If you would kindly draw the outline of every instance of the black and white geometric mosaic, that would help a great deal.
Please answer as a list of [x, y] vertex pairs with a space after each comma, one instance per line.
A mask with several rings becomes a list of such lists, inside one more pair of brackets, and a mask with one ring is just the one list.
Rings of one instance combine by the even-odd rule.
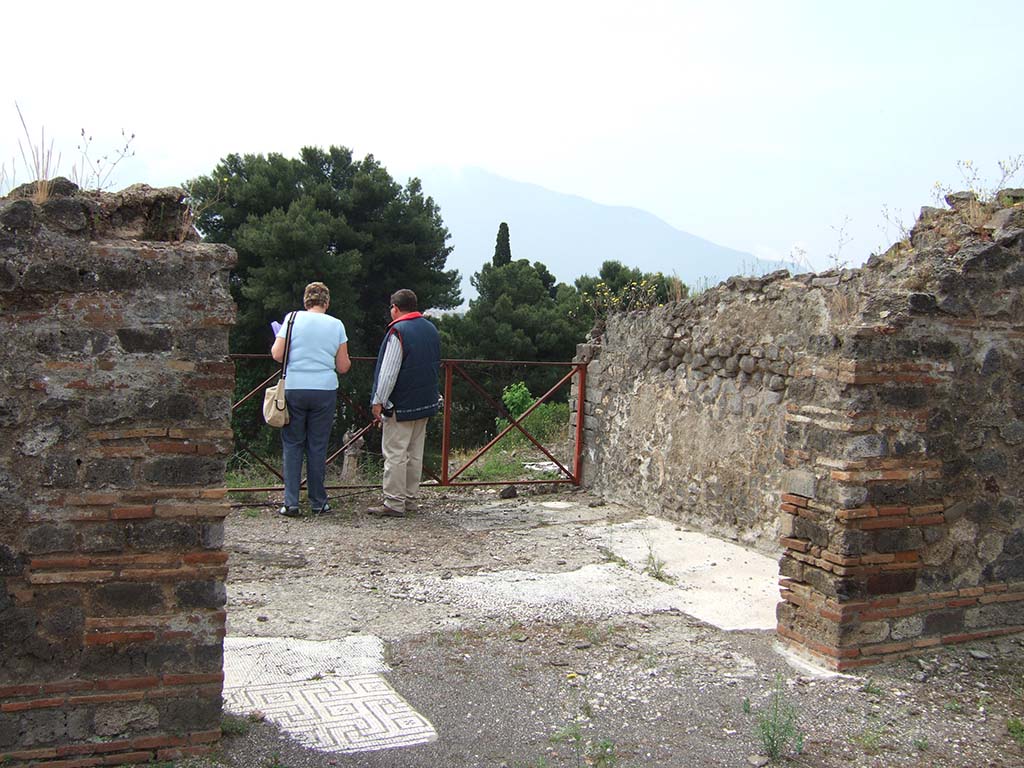
[[357, 636], [329, 643], [282, 638], [225, 638], [225, 709], [242, 715], [256, 710], [308, 746], [330, 752], [348, 753], [427, 743], [438, 737], [431, 723], [413, 709], [377, 672], [387, 671], [383, 661], [383, 643], [374, 636]]

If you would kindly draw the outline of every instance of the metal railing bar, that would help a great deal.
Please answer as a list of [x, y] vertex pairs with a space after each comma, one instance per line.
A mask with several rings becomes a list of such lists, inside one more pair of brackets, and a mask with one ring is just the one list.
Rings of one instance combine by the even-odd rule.
[[462, 467], [449, 477], [449, 481], [457, 477], [483, 454], [501, 439], [514, 427], [518, 428], [536, 447], [556, 465], [565, 476], [575, 481], [575, 477], [541, 444], [519, 423], [530, 414], [575, 375], [576, 369], [570, 371], [541, 397], [536, 400], [518, 419], [512, 419], [506, 409], [498, 407], [496, 402], [473, 380], [462, 370], [461, 366], [456, 365], [455, 369], [501, 413], [503, 412], [508, 416], [511, 423], [481, 449]]

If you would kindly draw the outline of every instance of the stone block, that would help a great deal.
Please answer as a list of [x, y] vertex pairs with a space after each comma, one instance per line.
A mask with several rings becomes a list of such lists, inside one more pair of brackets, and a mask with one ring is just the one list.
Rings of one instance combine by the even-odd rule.
[[66, 743], [68, 741], [65, 712], [60, 709], [43, 709], [27, 711], [21, 715], [20, 722], [21, 736], [19, 740], [19, 746], [32, 748], [56, 742]]
[[143, 676], [149, 672], [146, 661], [147, 649], [140, 646], [127, 646], [99, 645], [97, 646], [87, 646], [82, 653], [79, 668], [80, 675], [84, 677], [109, 678]]
[[890, 638], [890, 627], [887, 621], [870, 621], [866, 622], [858, 622], [840, 627], [841, 641], [844, 645], [862, 645], [883, 642]]
[[890, 406], [907, 409], [911, 409], [924, 407], [928, 403], [929, 392], [926, 388], [901, 385], [886, 387], [877, 387], [874, 391], [881, 403]]
[[61, 489], [74, 488], [78, 483], [79, 461], [73, 455], [61, 455], [57, 456], [49, 455], [46, 460], [44, 465], [42, 485]]
[[220, 581], [194, 581], [179, 583], [175, 589], [175, 594], [179, 604], [182, 608], [189, 609], [200, 608], [219, 609], [225, 605], [227, 597], [225, 584]]
[[922, 634], [924, 627], [924, 620], [922, 616], [918, 615], [914, 615], [893, 620], [890, 633], [891, 637], [894, 641], [898, 641], [917, 638]]
[[142, 476], [145, 481], [154, 485], [173, 486], [212, 486], [223, 478], [225, 464], [222, 459], [203, 457], [181, 456], [160, 457], [146, 462], [142, 465]]
[[880, 553], [906, 552], [920, 548], [924, 543], [922, 530], [918, 527], [902, 528], [882, 529], [872, 533], [874, 551]]
[[1002, 551], [991, 567], [994, 578], [999, 581], [1017, 581], [1024, 580], [1024, 528], [1018, 528], [1003, 541]]
[[187, 550], [196, 548], [200, 540], [200, 530], [195, 524], [173, 520], [154, 519], [134, 521], [126, 527], [130, 546], [141, 551]]
[[0, 713], [0, 751], [13, 746], [18, 743], [21, 732], [19, 721], [19, 715], [14, 713]]
[[939, 611], [927, 614], [923, 618], [923, 625], [922, 634], [927, 635], [959, 634], [964, 628], [965, 612], [963, 608]]
[[159, 614], [165, 611], [165, 606], [163, 590], [158, 584], [137, 582], [115, 582], [99, 585], [93, 593], [94, 609], [98, 615], [116, 616]]
[[76, 646], [80, 645], [85, 622], [84, 612], [80, 607], [70, 606], [44, 613], [41, 624], [43, 629], [50, 637], [59, 639], [69, 645]]
[[816, 498], [817, 478], [813, 472], [807, 470], [797, 469], [785, 471], [782, 478], [782, 492], [799, 495], [809, 498]]
[[198, 699], [191, 697], [182, 699], [167, 699], [160, 702], [160, 728], [170, 732], [185, 732], [211, 730], [220, 726], [221, 708], [222, 703], [220, 697], [205, 699]]
[[867, 577], [865, 586], [868, 595], [876, 595], [895, 594], [914, 591], [917, 581], [917, 574], [913, 571], [896, 571], [877, 574]]
[[190, 669], [193, 663], [192, 653], [186, 645], [178, 643], [156, 643], [147, 646], [145, 660], [147, 667], [147, 673], [152, 674], [175, 672]]
[[828, 550], [846, 556], [858, 556], [870, 552], [872, 547], [870, 533], [858, 530], [842, 528], [833, 532], [829, 541]]
[[110, 738], [120, 736], [124, 737], [136, 733], [151, 731], [159, 725], [159, 711], [151, 704], [139, 702], [117, 704], [98, 707], [94, 716], [94, 725], [96, 734], [103, 737]]
[[223, 666], [223, 646], [220, 642], [215, 644], [200, 645], [195, 648], [194, 658], [196, 667], [198, 672], [218, 672], [222, 670]]
[[172, 350], [172, 336], [170, 330], [163, 328], [125, 328], [117, 331], [117, 337], [123, 350], [128, 353], [142, 353], [165, 352]]
[[783, 556], [779, 562], [779, 571], [781, 576], [800, 582], [804, 581], [804, 564], [790, 557]]
[[126, 532], [124, 526], [119, 523], [99, 523], [97, 524], [86, 524], [81, 526], [79, 534], [79, 548], [82, 552], [93, 553], [122, 551], [125, 547], [126, 541]]
[[802, 517], [796, 517], [793, 522], [793, 536], [797, 538], [808, 539], [816, 546], [827, 547], [829, 543], [829, 530], [824, 526]]
[[60, 552], [68, 552], [74, 550], [75, 538], [75, 530], [73, 526], [65, 523], [57, 524], [44, 523], [30, 528], [23, 534], [22, 547], [27, 554], [35, 555]]
[[85, 465], [82, 482], [83, 487], [91, 489], [106, 488], [123, 488], [131, 486], [133, 481], [132, 476], [133, 463], [131, 459], [123, 458], [110, 458], [91, 461]]
[[[25, 566], [26, 560], [25, 554], [15, 551], [5, 544], [0, 544], [0, 577], [13, 576], [17, 576], [21, 574]], [[6, 590], [0, 589], [0, 593], [5, 597], [7, 596]], [[0, 601], [0, 609], [4, 604]]]
[[843, 446], [843, 456], [849, 459], [880, 458], [888, 455], [888, 443], [885, 436], [877, 434], [865, 434], [855, 436], [847, 440]]
[[986, 605], [965, 609], [964, 624], [967, 629], [973, 629], [996, 628], [1006, 626], [1024, 626], [1024, 601], [993, 603]]

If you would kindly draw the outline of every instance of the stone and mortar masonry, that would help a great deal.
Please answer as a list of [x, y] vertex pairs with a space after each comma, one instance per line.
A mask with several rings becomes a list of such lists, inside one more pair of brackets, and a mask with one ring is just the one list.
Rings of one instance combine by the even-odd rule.
[[220, 737], [226, 562], [223, 540], [223, 477], [231, 445], [230, 412], [234, 375], [226, 341], [236, 311], [228, 291], [228, 274], [236, 256], [229, 248], [195, 243], [179, 190], [135, 186], [117, 194], [85, 193], [58, 179], [47, 201], [36, 205], [25, 186], [0, 201], [0, 359], [0, 650], [0, 764], [67, 768], [164, 760], [209, 751]]
[[854, 668], [939, 645], [1024, 631], [1024, 190], [1008, 190], [997, 203], [981, 204], [966, 192], [948, 197], [951, 210], [925, 208], [909, 237], [860, 269], [791, 277], [787, 272], [731, 280], [688, 301], [611, 319], [600, 342], [581, 346], [576, 359], [588, 363], [584, 426], [584, 482], [610, 499], [646, 503], [654, 513], [773, 552], [781, 542], [779, 636], [834, 669]]

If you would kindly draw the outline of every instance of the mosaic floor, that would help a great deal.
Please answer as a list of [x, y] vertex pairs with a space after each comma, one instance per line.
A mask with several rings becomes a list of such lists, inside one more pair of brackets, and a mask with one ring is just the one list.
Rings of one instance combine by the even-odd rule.
[[377, 637], [363, 635], [330, 642], [320, 642], [281, 638], [225, 638], [225, 710], [244, 715], [255, 710], [310, 747], [329, 752], [349, 753], [420, 744], [436, 740], [437, 734], [430, 722], [411, 707], [380, 674], [388, 669], [383, 662], [383, 645]]

